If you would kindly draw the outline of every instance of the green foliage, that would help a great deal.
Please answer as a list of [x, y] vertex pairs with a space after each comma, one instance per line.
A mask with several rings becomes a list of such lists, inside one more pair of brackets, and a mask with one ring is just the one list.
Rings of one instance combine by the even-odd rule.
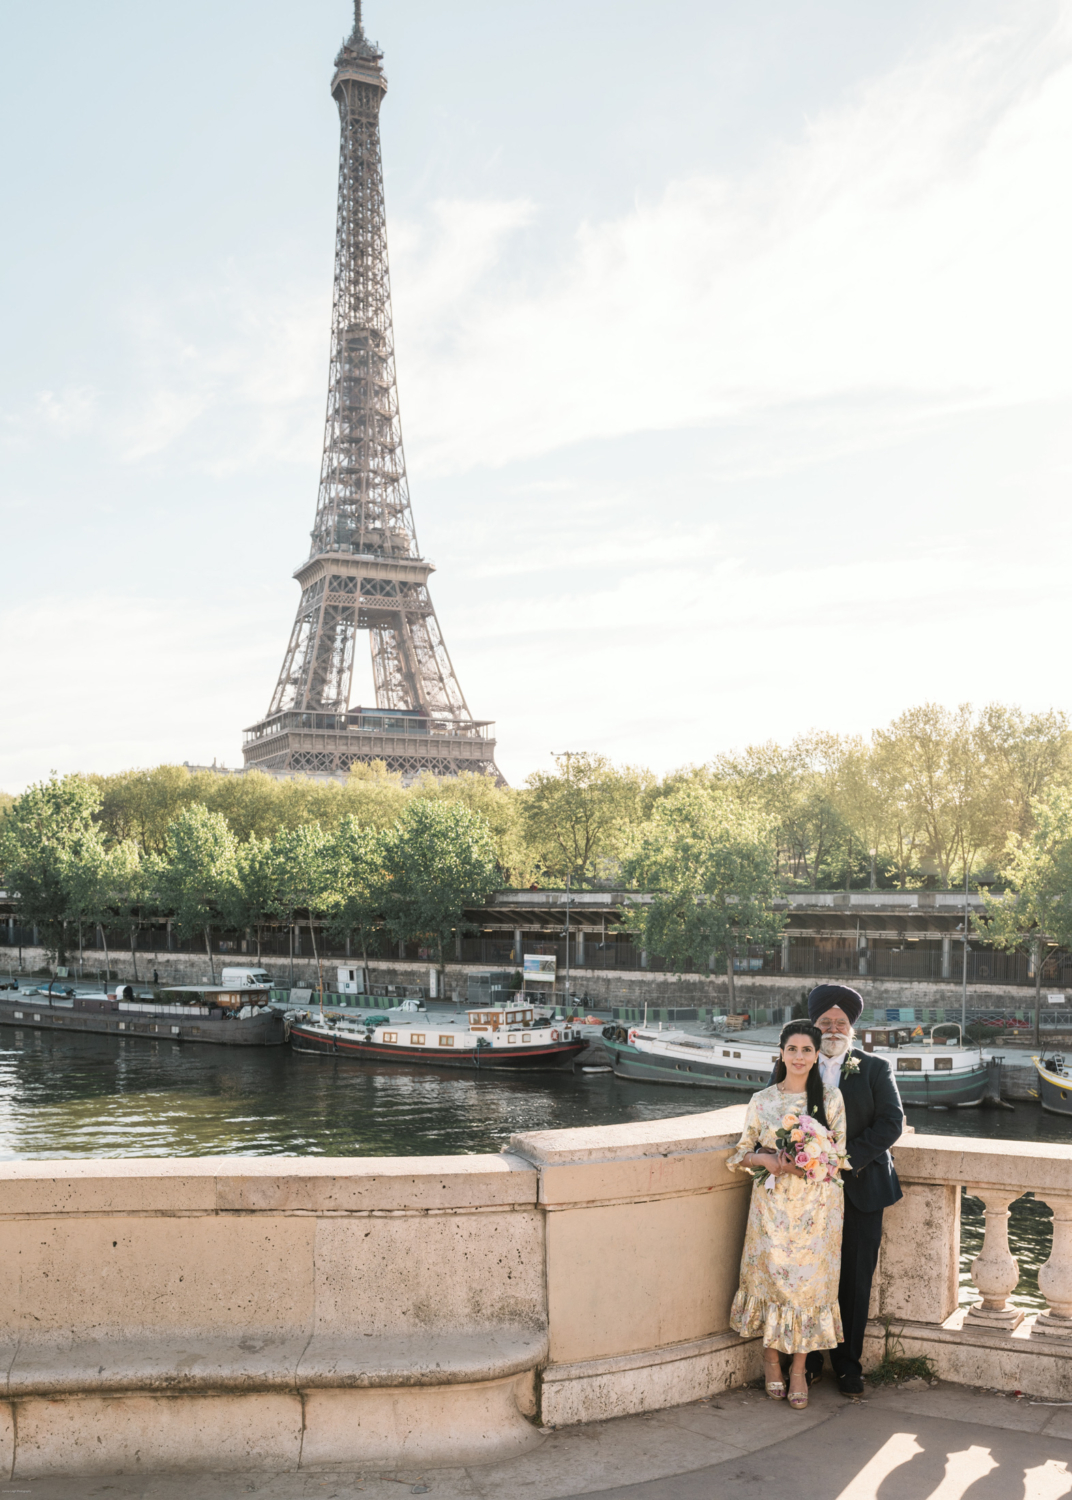
[[1034, 800], [1031, 806], [1033, 826], [1028, 836], [1011, 835], [1002, 870], [1009, 891], [998, 895], [984, 894], [988, 939], [998, 947], [1018, 947], [1033, 930], [1044, 934], [1063, 946], [1072, 943], [1072, 790], [1061, 786]]
[[867, 1378], [872, 1385], [879, 1386], [896, 1384], [912, 1378], [921, 1378], [931, 1382], [938, 1378], [938, 1370], [928, 1356], [905, 1356], [901, 1338], [892, 1331], [892, 1320], [886, 1317], [883, 1356], [877, 1366], [869, 1372]]
[[281, 781], [258, 771], [232, 777], [209, 771], [192, 772], [181, 766], [166, 766], [89, 778], [101, 797], [98, 821], [108, 844], [132, 838], [144, 853], [163, 854], [171, 821], [195, 803], [222, 815], [240, 843], [254, 837], [269, 841], [280, 832], [315, 823], [332, 830], [345, 816], [356, 816], [363, 823], [382, 828], [392, 824], [412, 794], [403, 787], [400, 776], [389, 773], [381, 762], [354, 767], [346, 783], [317, 781], [299, 776]]
[[443, 961], [444, 947], [455, 930], [464, 930], [464, 908], [483, 905], [502, 884], [493, 840], [484, 818], [460, 802], [446, 802], [415, 799], [383, 839], [384, 914], [386, 931], [394, 941], [424, 941], [435, 949], [440, 967]]
[[260, 960], [261, 932], [264, 923], [273, 915], [276, 895], [276, 870], [275, 853], [271, 839], [260, 838], [254, 833], [236, 849], [233, 878], [219, 893], [220, 915], [225, 925], [234, 930], [253, 929], [257, 935], [257, 956]]
[[737, 949], [751, 944], [768, 946], [776, 940], [784, 921], [771, 907], [778, 892], [774, 844], [770, 822], [756, 807], [741, 803], [721, 788], [695, 782], [683, 785], [655, 804], [651, 817], [638, 831], [622, 868], [632, 888], [649, 894], [648, 900], [628, 902], [624, 921], [640, 946], [670, 962], [680, 972], [692, 962], [725, 960]]
[[44, 946], [62, 962], [66, 956], [67, 944], [65, 924], [72, 916], [72, 882], [82, 862], [96, 860], [101, 853], [99, 833], [93, 818], [99, 807], [99, 795], [87, 779], [74, 775], [59, 778], [54, 772], [48, 780], [34, 785], [14, 801], [0, 821], [0, 869], [7, 887], [18, 892], [23, 921], [37, 926]]
[[657, 788], [652, 773], [628, 767], [618, 769], [603, 755], [585, 753], [556, 755], [556, 773], [535, 772], [528, 777], [522, 799], [522, 824], [527, 842], [540, 865], [552, 879], [583, 886], [601, 875], [613, 876], [628, 843], [630, 831], [647, 816]]
[[169, 910], [180, 933], [190, 935], [199, 932], [204, 934], [210, 969], [212, 962], [209, 928], [224, 893], [234, 885], [237, 877], [237, 840], [221, 813], [211, 811], [202, 804], [195, 804], [183, 811], [168, 824], [163, 857], [151, 862], [150, 869], [158, 900], [165, 910]]
[[388, 880], [385, 868], [386, 836], [382, 830], [362, 824], [356, 816], [348, 815], [331, 837], [324, 852], [327, 890], [326, 906], [328, 931], [336, 941], [350, 941], [362, 955], [367, 987], [369, 949], [376, 950], [380, 944]]

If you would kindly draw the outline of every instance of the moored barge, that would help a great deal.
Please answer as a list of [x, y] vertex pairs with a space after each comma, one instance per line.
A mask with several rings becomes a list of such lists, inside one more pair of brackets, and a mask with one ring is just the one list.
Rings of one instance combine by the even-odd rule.
[[[776, 1044], [744, 1041], [734, 1036], [699, 1037], [677, 1030], [665, 1031], [612, 1025], [603, 1029], [604, 1043], [617, 1076], [640, 1081], [753, 1092], [767, 1086], [779, 1055]], [[980, 1105], [988, 1088], [988, 1068], [981, 1054], [950, 1043], [928, 1040], [917, 1046], [905, 1045], [901, 1036], [887, 1029], [866, 1028], [861, 1036], [862, 1050], [887, 1057], [905, 1105], [962, 1108]]]
[[241, 990], [211, 986], [179, 987], [162, 990], [160, 1000], [135, 995], [131, 985], [119, 985], [116, 994], [68, 995], [0, 992], [0, 1025], [24, 1029], [96, 1034], [236, 1046], [280, 1046], [285, 1040], [284, 1018], [268, 1006], [270, 991], [246, 987]]
[[469, 1011], [462, 1025], [454, 1016], [438, 1017], [425, 1013], [400, 1019], [303, 1016], [288, 1018], [290, 1042], [295, 1051], [352, 1057], [358, 1060], [465, 1069], [522, 1071], [556, 1068], [571, 1061], [589, 1045], [576, 1027], [535, 1018], [532, 1008], [516, 1006]]

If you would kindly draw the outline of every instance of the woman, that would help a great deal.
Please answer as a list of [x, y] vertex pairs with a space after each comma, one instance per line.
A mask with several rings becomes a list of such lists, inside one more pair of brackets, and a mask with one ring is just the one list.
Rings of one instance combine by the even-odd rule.
[[[726, 1165], [759, 1175], [753, 1186], [739, 1284], [731, 1312], [731, 1326], [743, 1336], [762, 1334], [765, 1387], [772, 1400], [785, 1398], [780, 1353], [790, 1354], [789, 1405], [802, 1410], [808, 1403], [804, 1358], [809, 1351], [833, 1349], [843, 1338], [838, 1296], [844, 1194], [838, 1170], [845, 1158], [845, 1111], [840, 1091], [823, 1087], [818, 1064], [822, 1033], [808, 1021], [795, 1021], [782, 1028], [775, 1085], [752, 1095], [738, 1148]], [[833, 1166], [827, 1167], [818, 1155], [827, 1133]], [[782, 1130], [784, 1145], [780, 1148], [776, 1133]], [[809, 1119], [822, 1128], [813, 1134]]]

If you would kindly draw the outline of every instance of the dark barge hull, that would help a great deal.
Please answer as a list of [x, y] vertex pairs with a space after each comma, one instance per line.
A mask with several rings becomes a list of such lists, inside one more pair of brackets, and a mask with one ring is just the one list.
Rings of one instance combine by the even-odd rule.
[[635, 1081], [652, 1082], [683, 1086], [741, 1090], [750, 1093], [767, 1086], [770, 1076], [772, 1063], [762, 1068], [743, 1066], [739, 1059], [732, 1065], [706, 1062], [699, 1058], [685, 1060], [654, 1053], [640, 1052], [629, 1044], [605, 1040], [604, 1045], [612, 1060], [614, 1071], [618, 1076]]
[[[739, 1090], [751, 1093], [768, 1086], [772, 1068], [741, 1065], [741, 1060], [713, 1063], [697, 1059], [683, 1059], [640, 1051], [628, 1044], [607, 1040], [604, 1045], [612, 1060], [615, 1074], [626, 1079], [683, 1086]], [[984, 1066], [964, 1076], [923, 1073], [894, 1073], [903, 1103], [914, 1106], [972, 1107], [981, 1103], [987, 1083], [987, 1070]]]
[[550, 1043], [545, 1047], [530, 1047], [523, 1053], [509, 1053], [495, 1049], [467, 1049], [452, 1053], [445, 1049], [395, 1044], [381, 1044], [339, 1035], [325, 1036], [298, 1023], [290, 1026], [290, 1043], [294, 1050], [313, 1054], [351, 1057], [358, 1060], [441, 1067], [478, 1071], [524, 1071], [556, 1068], [578, 1056], [588, 1044], [583, 1038], [568, 1042]]
[[68, 1006], [51, 1006], [40, 996], [14, 1000], [0, 996], [0, 1025], [32, 1030], [51, 1030], [68, 1033], [94, 1034], [222, 1045], [259, 1047], [281, 1045], [286, 1040], [283, 1017], [276, 1013], [241, 1021], [203, 1016], [189, 1017], [172, 1014], [75, 1010]]

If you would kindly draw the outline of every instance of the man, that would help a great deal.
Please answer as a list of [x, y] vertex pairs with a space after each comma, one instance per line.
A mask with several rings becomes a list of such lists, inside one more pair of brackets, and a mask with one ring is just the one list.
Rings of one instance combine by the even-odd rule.
[[[863, 1001], [858, 991], [841, 984], [821, 984], [808, 997], [809, 1018], [823, 1035], [819, 1065], [825, 1086], [840, 1089], [845, 1104], [847, 1148], [850, 1169], [843, 1175], [845, 1196], [839, 1300], [844, 1339], [830, 1354], [840, 1390], [847, 1395], [863, 1392], [861, 1357], [873, 1277], [881, 1242], [883, 1210], [903, 1197], [889, 1150], [903, 1131], [904, 1112], [888, 1061], [853, 1048], [853, 1028], [862, 1013]], [[809, 1352], [806, 1362], [809, 1384], [822, 1376], [822, 1351]]]

